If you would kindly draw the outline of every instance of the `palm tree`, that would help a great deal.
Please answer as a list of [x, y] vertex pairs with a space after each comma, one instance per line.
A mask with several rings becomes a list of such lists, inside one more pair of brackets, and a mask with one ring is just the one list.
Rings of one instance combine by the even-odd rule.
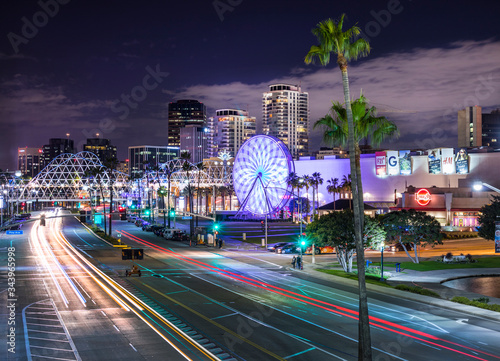
[[[320, 173], [319, 172], [315, 172], [312, 174], [313, 186], [315, 189], [316, 196], [318, 203], [318, 208], [319, 206], [319, 185], [322, 185], [323, 183], [323, 178], [322, 178]], [[314, 191], [314, 189], [313, 188], [313, 217], [314, 219], [315, 211]]]
[[364, 38], [358, 38], [361, 32], [360, 27], [354, 26], [344, 32], [343, 25], [345, 14], [342, 14], [338, 21], [328, 19], [320, 23], [312, 31], [318, 41], [319, 45], [312, 45], [305, 58], [305, 63], [309, 64], [316, 60], [320, 61], [321, 65], [325, 66], [329, 64], [331, 52], [337, 56], [337, 62], [342, 74], [344, 97], [347, 113], [350, 162], [351, 171], [354, 175], [354, 216], [356, 243], [358, 274], [359, 302], [359, 341], [358, 360], [372, 360], [371, 342], [365, 276], [363, 237], [363, 223], [364, 219], [363, 204], [363, 196], [361, 179], [356, 168], [354, 142], [354, 125], [351, 107], [348, 74], [347, 69], [349, 60], [355, 60], [360, 57], [366, 56], [370, 51], [370, 45]]
[[[167, 192], [167, 208], [166, 206], [168, 213], [170, 210], [170, 204], [171, 184], [171, 179], [173, 172], [174, 174], [175, 169], [172, 163], [166, 163], [163, 169], [164, 174], [167, 176], [168, 187]], [[168, 220], [168, 228], [171, 228], [171, 224], [170, 215], [169, 213]]]
[[[196, 166], [198, 172], [197, 177], [198, 184], [197, 187], [197, 213], [200, 214], [200, 199], [201, 201], [200, 194], [200, 188], [201, 172], [203, 172], [206, 168], [206, 167], [202, 160], [201, 162], [197, 163]], [[196, 226], [198, 226], [198, 215], [196, 218]]]
[[[287, 184], [288, 185], [292, 187], [292, 200], [295, 195], [294, 189], [298, 187], [299, 178], [297, 174], [295, 172], [291, 172], [288, 176], [286, 180]], [[293, 214], [294, 206], [293, 208], [292, 206], [292, 216]]]
[[303, 185], [306, 189], [307, 208], [306, 210], [307, 218], [306, 216], [307, 221], [309, 217], [309, 203], [310, 205], [308, 192], [310, 185], [311, 187], [311, 177], [308, 175], [304, 175], [302, 178]]
[[[194, 166], [190, 163], [191, 155], [188, 151], [185, 151], [181, 153], [181, 157], [184, 161], [183, 165], [182, 166], [183, 171], [185, 171], [187, 176], [188, 185], [187, 186], [188, 190], [189, 212], [193, 214], [193, 204], [191, 187], [190, 178], [190, 171], [194, 170]], [[193, 219], [191, 216], [190, 223], [190, 236], [193, 237], [193, 232], [194, 224]]]
[[104, 172], [107, 174], [108, 182], [109, 180], [108, 187], [110, 195], [110, 199], [109, 222], [109, 236], [112, 236], [112, 221], [113, 199], [113, 186], [115, 182], [116, 173], [115, 175], [116, 168], [118, 164], [118, 160], [115, 158], [108, 158], [104, 163], [104, 167], [105, 165]]
[[350, 199], [350, 209], [352, 209], [352, 185], [351, 174], [346, 175], [343, 176], [341, 186], [340, 184], [340, 188], [344, 194], [345, 195], [349, 194], [348, 198]]
[[333, 194], [333, 196], [334, 210], [336, 210], [335, 199], [335, 194], [338, 193], [339, 181], [339, 179], [337, 178], [332, 178], [329, 180], [327, 180], [328, 184], [327, 188], [327, 192], [330, 194]]

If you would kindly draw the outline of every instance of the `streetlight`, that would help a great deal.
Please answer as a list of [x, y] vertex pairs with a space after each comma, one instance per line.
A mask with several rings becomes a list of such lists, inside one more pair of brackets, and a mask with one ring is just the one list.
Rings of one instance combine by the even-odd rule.
[[480, 181], [478, 181], [473, 184], [473, 186], [474, 190], [479, 191], [481, 191], [483, 186], [492, 190], [498, 193], [500, 193], [500, 189], [499, 189], [488, 184]]
[[383, 256], [384, 252], [385, 244], [383, 241], [381, 244], [381, 277], [380, 281], [386, 281], [384, 280], [383, 271]]

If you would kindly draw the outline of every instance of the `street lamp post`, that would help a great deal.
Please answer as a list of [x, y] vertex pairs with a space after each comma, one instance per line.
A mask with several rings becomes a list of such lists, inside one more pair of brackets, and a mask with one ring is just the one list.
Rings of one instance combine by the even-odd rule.
[[473, 186], [474, 190], [479, 191], [481, 190], [483, 186], [488, 188], [498, 193], [500, 193], [500, 189], [499, 189], [488, 184], [480, 181], [476, 181]]
[[384, 271], [383, 264], [384, 259], [383, 256], [384, 252], [385, 244], [386, 243], [382, 242], [381, 247], [381, 279], [379, 280], [384, 281], [386, 280], [384, 280], [383, 269]]

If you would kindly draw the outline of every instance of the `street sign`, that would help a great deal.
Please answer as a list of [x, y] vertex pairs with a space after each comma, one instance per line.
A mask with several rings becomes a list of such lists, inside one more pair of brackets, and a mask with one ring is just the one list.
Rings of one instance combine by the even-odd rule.
[[183, 216], [182, 219], [185, 220], [192, 219], [192, 216]]
[[23, 231], [21, 230], [7, 230], [6, 233], [8, 235], [22, 235], [23, 233]]

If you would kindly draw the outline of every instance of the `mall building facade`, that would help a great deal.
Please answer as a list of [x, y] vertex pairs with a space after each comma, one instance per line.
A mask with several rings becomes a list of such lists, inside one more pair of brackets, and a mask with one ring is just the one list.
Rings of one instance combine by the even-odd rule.
[[[498, 169], [500, 161], [500, 152], [488, 152], [480, 150], [468, 152], [466, 148], [438, 148], [427, 151], [387, 151], [361, 155], [360, 162], [363, 186], [364, 202], [371, 205], [384, 204], [377, 213], [383, 213], [390, 210], [413, 209], [425, 212], [436, 217], [442, 226], [473, 227], [477, 225], [478, 213], [481, 207], [491, 202], [491, 195], [498, 194], [485, 187], [478, 191], [473, 188], [479, 181], [500, 189], [500, 180]], [[348, 159], [327, 156], [321, 160], [304, 157], [295, 162], [295, 169], [298, 176], [311, 175], [315, 172], [319, 172], [324, 181], [319, 187], [318, 205], [323, 206], [333, 201], [333, 195], [327, 192], [328, 180], [336, 178], [341, 182], [344, 177], [350, 174], [350, 164]], [[312, 201], [312, 190], [310, 186], [308, 197]], [[307, 190], [303, 189], [300, 196], [305, 196]]]

